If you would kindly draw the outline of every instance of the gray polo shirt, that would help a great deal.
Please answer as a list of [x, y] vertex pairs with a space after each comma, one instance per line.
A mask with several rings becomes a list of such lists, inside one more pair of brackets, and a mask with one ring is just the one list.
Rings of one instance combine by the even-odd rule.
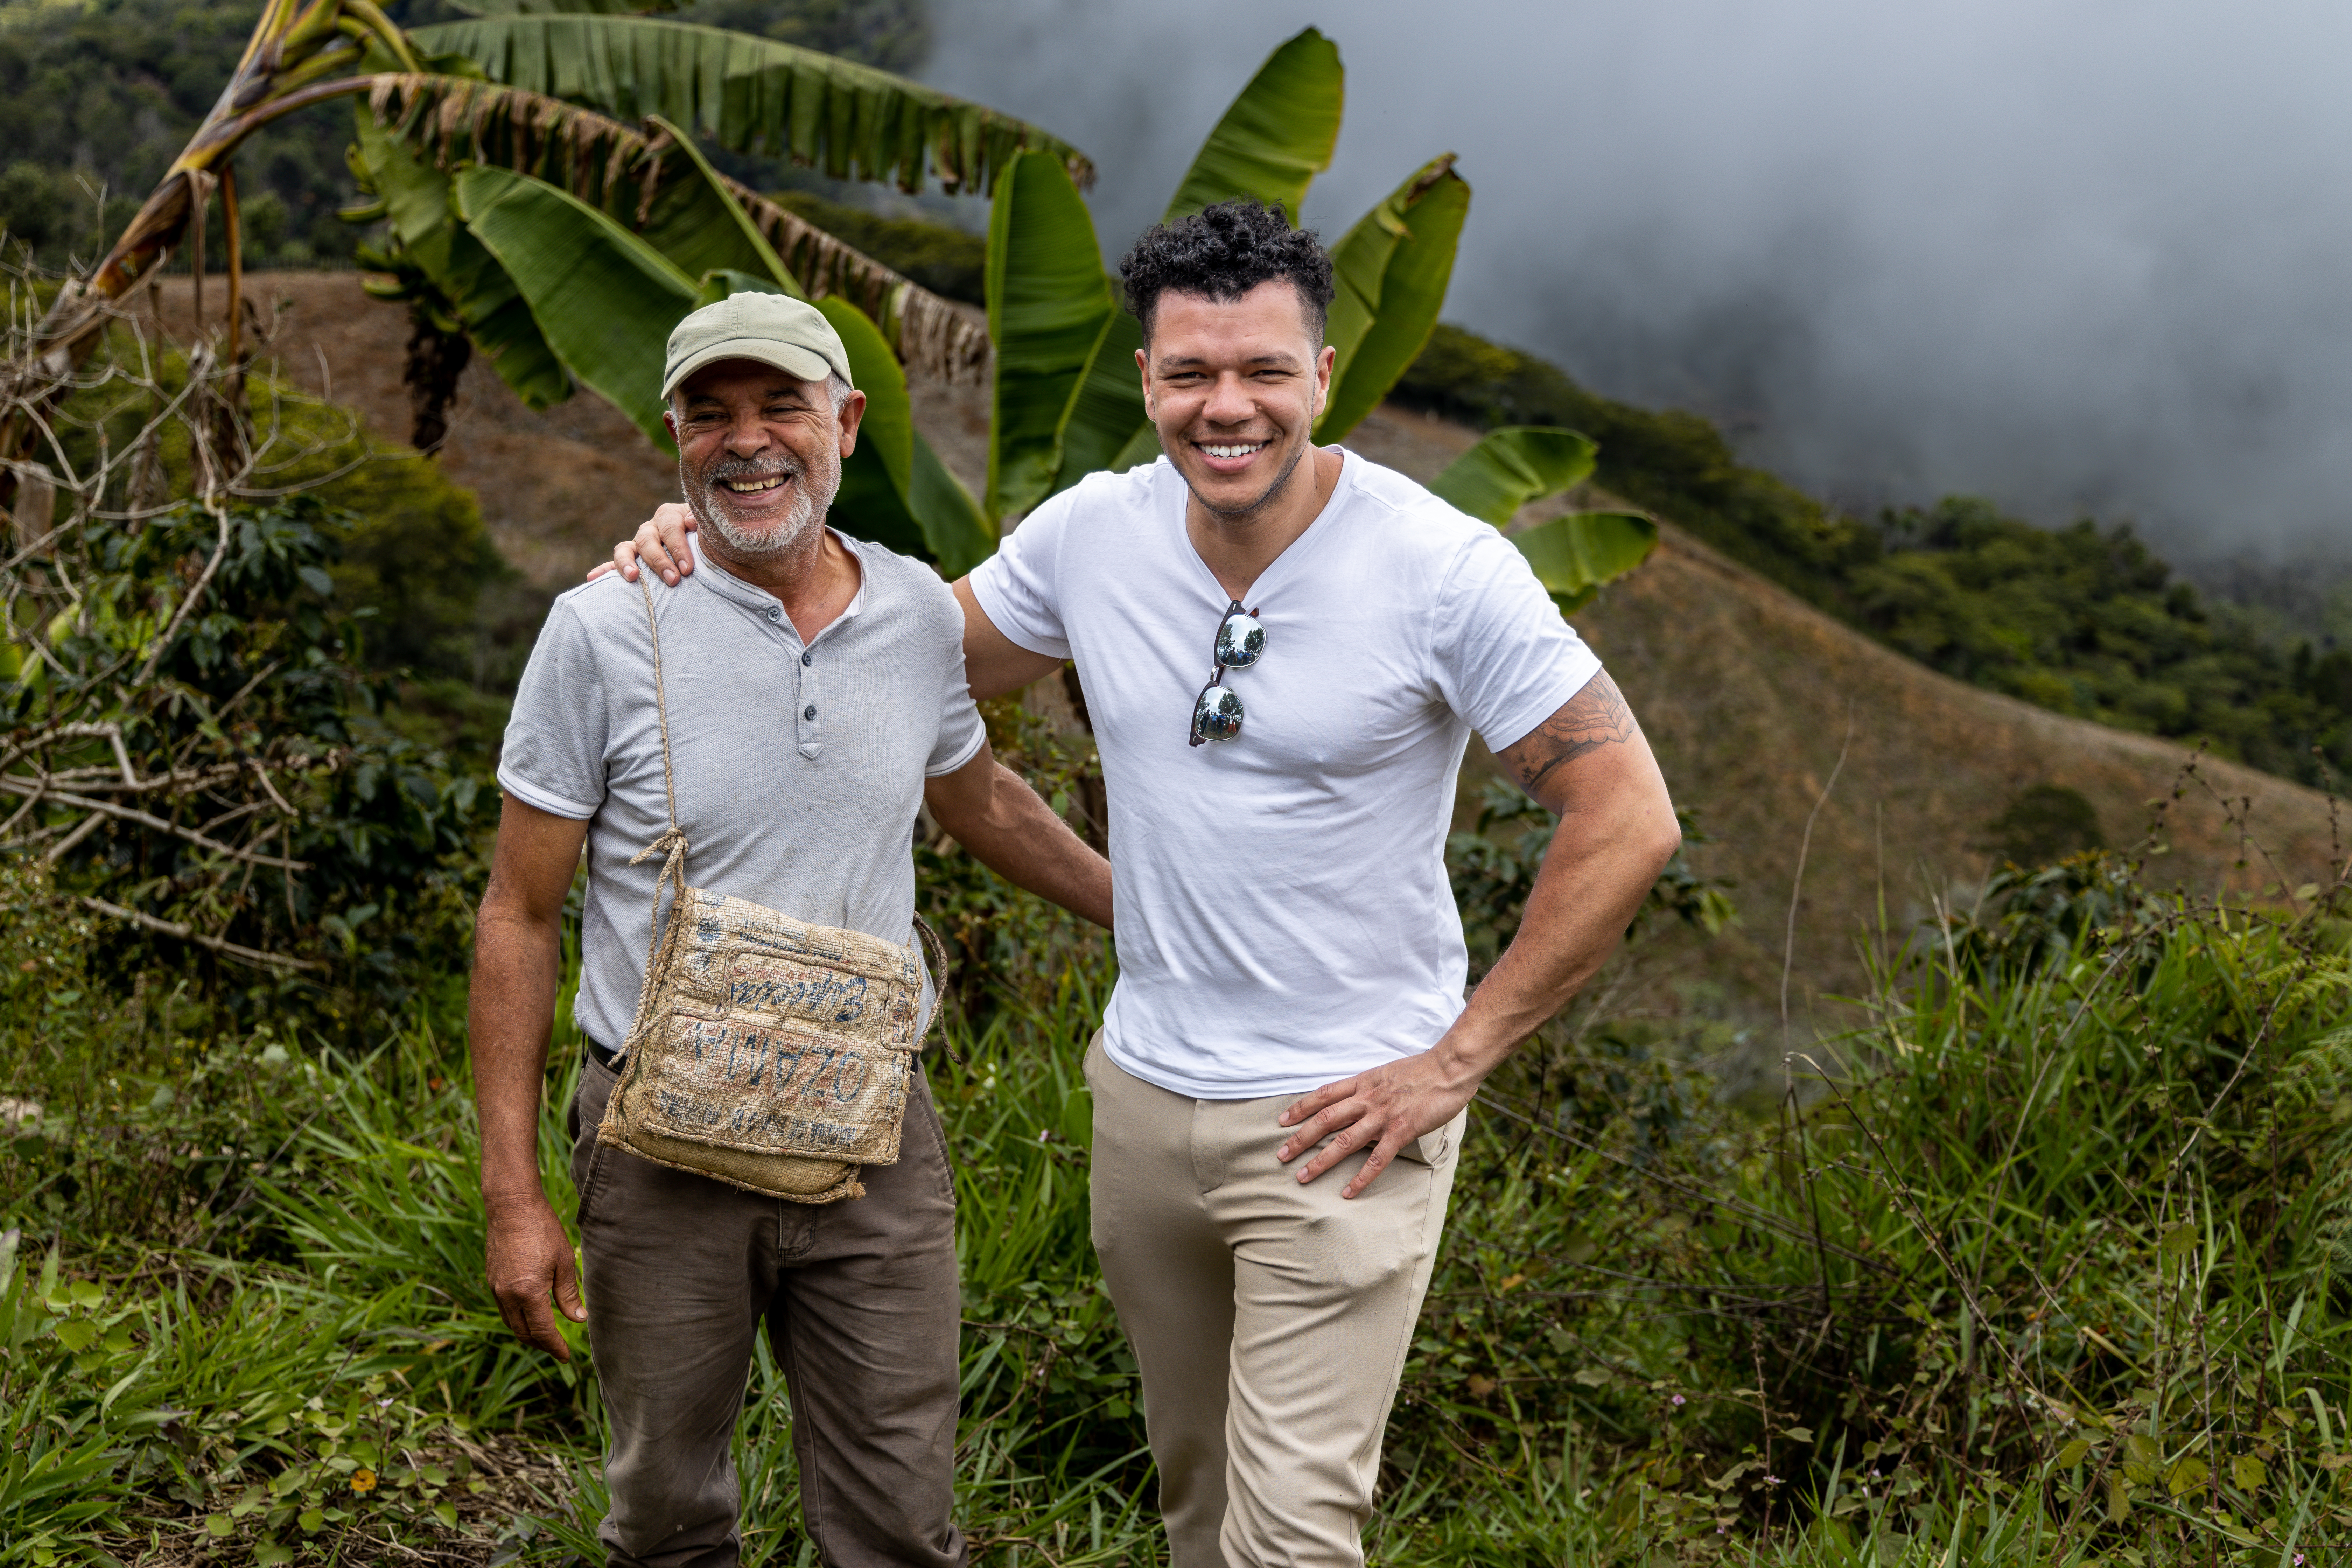
[[[911, 939], [914, 888], [911, 840], [925, 779], [963, 767], [985, 740], [965, 679], [961, 606], [930, 566], [835, 533], [861, 562], [862, 584], [849, 609], [804, 647], [778, 600], [702, 558], [676, 589], [649, 577], [661, 638], [679, 822], [689, 842], [688, 884], [761, 903], [805, 921], [857, 930], [902, 944]], [[649, 634], [641, 588], [611, 574], [556, 599], [519, 686], [498, 774], [501, 788], [530, 806], [590, 824], [578, 1026], [610, 1047], [625, 1040], [637, 1004], [662, 858], [628, 864], [667, 824]]]

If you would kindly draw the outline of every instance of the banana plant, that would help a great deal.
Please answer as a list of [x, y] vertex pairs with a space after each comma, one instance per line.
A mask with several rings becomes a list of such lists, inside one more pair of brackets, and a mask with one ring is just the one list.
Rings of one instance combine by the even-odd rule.
[[[376, 177], [387, 142], [410, 138], [430, 155], [437, 184], [400, 168], [375, 187], [397, 234], [393, 268], [438, 325], [473, 337], [527, 400], [541, 405], [569, 393], [572, 384], [492, 256], [467, 237], [451, 212], [450, 143], [462, 140], [468, 156], [526, 170], [565, 160], [577, 188], [642, 221], [691, 225], [693, 203], [707, 202], [700, 173], [602, 112], [671, 111], [730, 146], [761, 150], [855, 177], [987, 191], [1010, 156], [1024, 150], [1059, 160], [1081, 182], [1093, 174], [1082, 154], [1038, 127], [875, 69], [772, 41], [636, 15], [668, 0], [467, 0], [474, 19], [406, 34], [371, 0], [267, 0], [243, 57], [211, 112], [117, 242], [89, 277], [60, 290], [15, 375], [58, 397], [103, 335], [114, 302], [193, 234], [200, 259], [205, 205], [216, 188], [228, 242], [229, 360], [236, 359], [240, 251], [233, 156], [252, 132], [283, 115], [337, 96], [363, 96], [358, 172]], [[987, 344], [950, 307], [781, 208], [756, 215], [795, 269], [794, 288], [864, 297], [893, 348], [935, 369], [977, 363]], [[37, 402], [0, 429], [0, 508], [13, 500], [15, 460], [40, 438]], [[583, 153], [598, 142], [621, 160], [591, 166]]]
[[[1598, 451], [1594, 442], [1576, 432], [1553, 427], [1509, 426], [1490, 432], [1435, 477], [1430, 490], [1457, 509], [1505, 531], [1521, 508], [1570, 490], [1591, 476]], [[1589, 603], [1604, 584], [1633, 571], [1654, 552], [1660, 536], [1655, 521], [1639, 514], [1616, 510], [1587, 510], [1560, 515], [1507, 534], [1565, 616]]]
[[[1141, 331], [1100, 259], [1099, 241], [1076, 184], [1048, 158], [1016, 153], [996, 186], [988, 252], [987, 317], [996, 349], [990, 461], [983, 509], [992, 525], [1034, 506], [1097, 469], [1119, 470], [1159, 455], [1134, 363]], [[1339, 441], [1381, 402], [1425, 345], [1446, 293], [1471, 192], [1448, 153], [1419, 168], [1331, 246], [1336, 286], [1325, 337], [1335, 352], [1331, 393], [1312, 435], [1322, 444]], [[1328, 167], [1339, 131], [1345, 79], [1336, 46], [1312, 26], [1278, 47], [1210, 133], [1162, 216], [1169, 222], [1234, 195], [1253, 195], [1295, 216], [1314, 175]], [[1494, 431], [1441, 474], [1433, 489], [1450, 501], [1503, 529], [1521, 507], [1572, 489], [1591, 472], [1594, 446], [1575, 432], [1524, 427]], [[1632, 513], [1593, 511], [1556, 518], [1510, 535], [1564, 613], [1586, 604], [1601, 585], [1637, 567], [1656, 545], [1655, 524]]]
[[[1101, 264], [1099, 242], [1076, 184], [1048, 159], [1016, 153], [1000, 180], [992, 213], [988, 278], [989, 326], [996, 349], [991, 467], [983, 502], [992, 520], [1021, 513], [1100, 468], [1118, 470], [1158, 455], [1133, 359], [1141, 343], [1139, 324], [1122, 307], [1118, 282]], [[1426, 342], [1444, 297], [1471, 193], [1448, 153], [1429, 162], [1365, 215], [1331, 247], [1337, 285], [1325, 340], [1336, 352], [1331, 394], [1313, 435], [1320, 442], [1338, 442], [1384, 398]], [[1314, 175], [1328, 167], [1339, 130], [1345, 78], [1336, 46], [1312, 26], [1278, 47], [1210, 133], [1162, 215], [1171, 222], [1223, 199], [1251, 195], [1296, 216]]]
[[[634, 232], [604, 209], [546, 180], [488, 163], [467, 166], [451, 178], [451, 204], [467, 243], [480, 247], [507, 281], [551, 357], [570, 376], [623, 410], [656, 445], [670, 449], [659, 391], [666, 341], [677, 321], [693, 310], [747, 289], [805, 297], [793, 271], [692, 141], [656, 117], [709, 195], [719, 222], [694, 237], [692, 255], [715, 263], [697, 276], [643, 232]], [[868, 399], [856, 448], [844, 468], [839, 515], [860, 533], [901, 552], [929, 557], [957, 575], [992, 551], [995, 538], [971, 499], [914, 428], [904, 372], [882, 328], [853, 300], [836, 292], [814, 301], [842, 336], [855, 383]]]

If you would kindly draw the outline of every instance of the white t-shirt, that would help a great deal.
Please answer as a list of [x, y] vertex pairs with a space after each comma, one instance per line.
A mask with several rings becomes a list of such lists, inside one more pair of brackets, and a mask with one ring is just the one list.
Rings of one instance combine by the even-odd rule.
[[1404, 478], [1349, 452], [1326, 509], [1249, 589], [1266, 635], [1262, 658], [1225, 678], [1245, 705], [1241, 735], [1189, 747], [1192, 705], [1213, 671], [1212, 642], [1229, 601], [1185, 532], [1186, 484], [1166, 458], [1121, 475], [1097, 473], [1037, 509], [971, 576], [976, 599], [1000, 631], [1024, 648], [1076, 660], [1105, 770], [1119, 976], [1105, 1016], [1105, 1047], [1112, 1060], [1142, 1080], [1195, 1098], [1237, 1100], [1300, 1092], [1433, 1046], [1463, 1009], [1467, 955], [1443, 858], [1459, 768], [1472, 728], [1497, 747], [1518, 742], [1575, 695], [1601, 668], [1507, 539]]

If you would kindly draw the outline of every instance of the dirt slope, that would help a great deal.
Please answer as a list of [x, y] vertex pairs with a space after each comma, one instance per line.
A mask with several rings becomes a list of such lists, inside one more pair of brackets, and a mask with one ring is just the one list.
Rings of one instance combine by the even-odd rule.
[[[1654, 558], [1574, 618], [1636, 709], [1676, 797], [1717, 841], [1691, 852], [1702, 869], [1734, 879], [1744, 928], [1679, 977], [1680, 1002], [1706, 1004], [1709, 987], [1726, 987], [1747, 1014], [1762, 999], [1775, 1011], [1805, 822], [1819, 801], [1795, 922], [1792, 1013], [1823, 994], [1856, 994], [1865, 976], [1858, 942], [1883, 927], [1900, 932], [1932, 916], [1936, 899], [1969, 900], [1990, 868], [1985, 830], [2022, 789], [2049, 783], [2076, 789], [2095, 806], [2106, 843], [2120, 848], [2147, 841], [2150, 880], [2200, 894], [2252, 893], [2327, 879], [2329, 861], [2345, 858], [2325, 795], [2265, 773], [2208, 758], [2185, 775], [2194, 753], [2179, 744], [2067, 718], [1941, 676], [1867, 638], [1669, 525]], [[1364, 423], [1349, 444], [1376, 460], [1426, 480], [1476, 438], [1469, 430], [1391, 406]], [[2217, 795], [2252, 830], [2242, 836]]]
[[[2191, 758], [2185, 748], [2049, 713], [1939, 676], [1869, 640], [1670, 528], [1654, 561], [1577, 617], [1639, 712], [1676, 795], [1720, 841], [1695, 852], [1704, 868], [1736, 879], [1744, 931], [1686, 965], [1677, 984], [1685, 1004], [1706, 1005], [1710, 986], [1726, 986], [1746, 1014], [1778, 994], [1784, 928], [1804, 826], [1843, 750], [1846, 760], [1815, 821], [1798, 915], [1792, 990], [1796, 1003], [1860, 988], [1857, 934], [1874, 927], [1882, 889], [1891, 924], [1907, 929], [1957, 886], [1963, 897], [1988, 868], [1979, 844], [1988, 825], [2022, 788], [2049, 782], [2077, 789], [2095, 805], [2111, 845], [2140, 840]], [[479, 361], [467, 371], [444, 464], [478, 494], [499, 548], [537, 584], [565, 586], [676, 487], [673, 469], [617, 412], [587, 395], [541, 416], [527, 412]], [[2207, 894], [2325, 880], [2333, 838], [2328, 803], [2318, 794], [2252, 771], [2207, 760], [2202, 780], [2242, 808], [2253, 834], [2244, 841], [2200, 784], [2168, 809], [2150, 867], [2164, 881]], [[352, 274], [260, 274], [252, 283], [265, 311], [287, 302], [274, 347], [289, 379], [358, 407], [381, 437], [404, 439], [410, 415], [400, 380], [406, 325], [404, 310], [365, 299]], [[1418, 415], [1384, 408], [1349, 439], [1362, 455], [1425, 479], [1475, 439], [1473, 432]], [[986, 396], [974, 387], [915, 386], [916, 416], [950, 466], [976, 485], [985, 463]], [[185, 333], [187, 281], [168, 281], [162, 300], [166, 329]]]

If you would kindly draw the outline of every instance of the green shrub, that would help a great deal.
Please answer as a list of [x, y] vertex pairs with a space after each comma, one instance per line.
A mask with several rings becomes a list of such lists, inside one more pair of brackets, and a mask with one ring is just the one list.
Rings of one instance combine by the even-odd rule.
[[1987, 826], [1990, 848], [2008, 863], [2020, 866], [2047, 866], [2084, 852], [2106, 847], [2096, 808], [2081, 792], [2063, 785], [2042, 783], [2021, 790]]
[[2352, 1523], [2352, 1494], [2334, 1479], [2347, 1399], [2340, 1273], [2352, 1188], [2343, 1107], [2352, 1104], [2352, 963], [2320, 923], [2160, 900], [2096, 857], [1993, 890], [1988, 920], [1930, 932], [1905, 969], [1882, 975], [1874, 1028], [1792, 1055], [1792, 1071], [1820, 1086], [1759, 1126], [1706, 1113], [1696, 1082], [1619, 1023], [1548, 1033], [1491, 1083], [1481, 1148], [1457, 1178], [1454, 1226], [1407, 1380], [1395, 1458], [1431, 1490], [1394, 1528], [1428, 1542], [1461, 1542], [1486, 1522], [1455, 1502], [1475, 1475], [1560, 1476], [1582, 1443], [1590, 1496], [1561, 1499], [1558, 1532], [1707, 1554], [1715, 1543], [1823, 1516], [1888, 1541], [1981, 1535], [1989, 1510], [2041, 1540], [2026, 1561], [2129, 1551], [2128, 1562], [2190, 1561]]

